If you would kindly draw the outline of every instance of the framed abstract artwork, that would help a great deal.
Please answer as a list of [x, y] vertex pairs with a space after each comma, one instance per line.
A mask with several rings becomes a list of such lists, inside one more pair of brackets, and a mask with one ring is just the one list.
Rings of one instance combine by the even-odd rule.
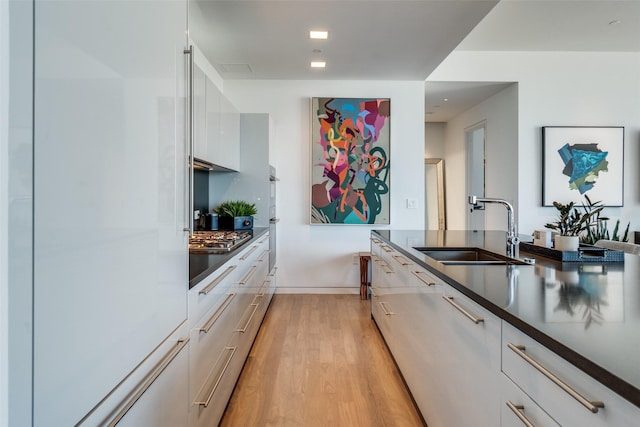
[[585, 202], [585, 194], [593, 202], [600, 201], [606, 206], [623, 206], [623, 185], [624, 169], [623, 165], [624, 149], [624, 127], [584, 127], [548, 126], [542, 128], [543, 162], [543, 173], [542, 206], [552, 206], [554, 201], [566, 204], [573, 201], [579, 206]]
[[311, 157], [310, 224], [389, 224], [390, 178], [390, 98], [347, 98], [313, 97], [311, 101], [312, 118]]

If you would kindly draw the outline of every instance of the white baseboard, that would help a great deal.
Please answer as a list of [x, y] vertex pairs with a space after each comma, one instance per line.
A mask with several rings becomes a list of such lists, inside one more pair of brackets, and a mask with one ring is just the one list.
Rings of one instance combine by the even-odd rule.
[[355, 294], [359, 294], [359, 287], [292, 287], [276, 287], [275, 292], [277, 294]]

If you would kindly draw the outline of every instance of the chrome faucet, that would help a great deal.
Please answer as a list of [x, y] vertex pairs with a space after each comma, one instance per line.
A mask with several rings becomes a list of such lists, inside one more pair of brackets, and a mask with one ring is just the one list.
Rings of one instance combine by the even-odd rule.
[[514, 220], [514, 210], [512, 205], [508, 202], [506, 200], [493, 198], [481, 198], [471, 195], [468, 200], [469, 204], [475, 206], [479, 203], [498, 203], [503, 205], [507, 208], [508, 214], [508, 227], [506, 245], [506, 256], [515, 257], [515, 251], [516, 247], [519, 243], [519, 239], [517, 235], [516, 226]]

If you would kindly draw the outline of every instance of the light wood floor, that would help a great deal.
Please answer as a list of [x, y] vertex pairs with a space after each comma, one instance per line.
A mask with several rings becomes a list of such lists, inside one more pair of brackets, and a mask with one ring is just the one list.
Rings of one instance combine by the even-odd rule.
[[411, 399], [392, 359], [370, 315], [370, 302], [360, 300], [358, 295], [291, 295], [279, 294], [274, 297], [221, 423], [221, 426], [293, 426], [298, 427], [333, 426], [424, 426], [422, 421]]

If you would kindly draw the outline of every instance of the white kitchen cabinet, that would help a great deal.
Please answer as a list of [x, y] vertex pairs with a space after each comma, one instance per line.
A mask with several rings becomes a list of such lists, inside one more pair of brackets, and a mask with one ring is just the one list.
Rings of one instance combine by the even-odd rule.
[[442, 421], [432, 422], [427, 414], [426, 418], [430, 426], [462, 426], [471, 425], [496, 426], [500, 424], [499, 388], [501, 323], [500, 319], [452, 287], [447, 285], [440, 300], [443, 309], [439, 311], [440, 332], [445, 339], [441, 352], [442, 358], [438, 374], [441, 378], [439, 392], [441, 406], [438, 411]]
[[220, 96], [220, 102], [219, 137], [215, 146], [213, 153], [210, 157], [215, 160], [215, 163], [226, 168], [239, 171], [241, 169], [240, 160], [240, 113], [224, 94]]
[[[615, 393], [582, 371], [525, 334], [503, 321], [502, 332], [502, 371], [561, 426], [614, 426], [618, 427], [637, 426], [640, 418], [640, 409]], [[539, 366], [551, 375], [546, 375], [534, 365]], [[573, 396], [581, 396], [582, 402]], [[597, 402], [601, 402], [604, 407], [600, 407]]]
[[268, 263], [269, 234], [267, 233], [243, 249], [225, 264], [189, 291], [189, 317], [191, 345], [189, 368], [190, 385], [189, 390], [189, 423], [190, 427], [217, 425], [222, 416], [268, 306], [272, 292], [269, 288]]
[[207, 77], [205, 77], [206, 95], [206, 104], [205, 131], [206, 135], [204, 151], [205, 153], [203, 159], [220, 166], [224, 166], [224, 158], [220, 158], [220, 153], [218, 153], [220, 142], [220, 105], [222, 94], [215, 84]]
[[[207, 83], [208, 79], [203, 71], [198, 65], [194, 64], [193, 73], [193, 129], [194, 157], [203, 160], [208, 161], [207, 121]], [[215, 97], [215, 94], [210, 95]]]
[[[139, 372], [143, 363], [186, 319], [188, 271], [185, 192], [185, 63], [187, 4], [183, 1], [122, 2], [118, 1], [84, 2], [35, 2], [34, 167], [33, 426], [75, 425], [112, 393], [125, 378]], [[181, 363], [182, 353], [169, 370]]]

